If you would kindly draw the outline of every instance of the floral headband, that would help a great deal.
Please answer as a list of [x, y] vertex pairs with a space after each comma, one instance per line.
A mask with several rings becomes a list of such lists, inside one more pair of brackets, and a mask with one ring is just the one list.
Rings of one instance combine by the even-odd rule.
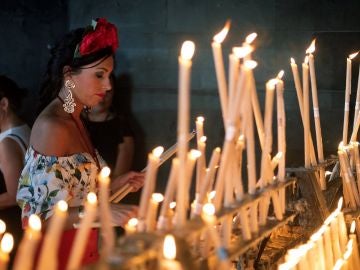
[[98, 18], [100, 19], [93, 20], [91, 25], [86, 28], [84, 34], [80, 43], [76, 47], [74, 54], [74, 58], [80, 58], [84, 56], [109, 47], [111, 48], [114, 54], [119, 45], [118, 40], [117, 29], [115, 25], [110, 23], [104, 18]]

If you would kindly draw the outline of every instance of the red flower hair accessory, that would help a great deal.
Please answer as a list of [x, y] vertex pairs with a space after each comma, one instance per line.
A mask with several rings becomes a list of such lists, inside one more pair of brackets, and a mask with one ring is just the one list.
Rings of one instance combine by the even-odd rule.
[[85, 30], [85, 34], [80, 42], [75, 49], [74, 58], [78, 58], [108, 47], [111, 47], [113, 54], [118, 47], [118, 39], [117, 30], [115, 25], [110, 23], [104, 18], [100, 18], [95, 21], [93, 19], [91, 26], [89, 26], [89, 30]]

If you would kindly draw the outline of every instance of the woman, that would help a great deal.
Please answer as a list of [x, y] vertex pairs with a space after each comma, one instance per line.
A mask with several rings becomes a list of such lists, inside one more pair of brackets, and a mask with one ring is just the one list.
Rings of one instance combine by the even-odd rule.
[[[97, 19], [91, 26], [74, 30], [67, 34], [54, 48], [48, 64], [45, 80], [41, 89], [41, 103], [40, 108], [44, 108], [36, 120], [32, 129], [29, 148], [26, 155], [25, 166], [22, 172], [17, 196], [17, 200], [22, 209], [22, 216], [23, 226], [27, 225], [28, 216], [35, 213], [40, 216], [46, 225], [49, 219], [53, 214], [55, 204], [60, 200], [67, 200], [69, 207], [69, 215], [59, 252], [59, 268], [63, 269], [66, 264], [72, 241], [75, 235], [73, 224], [79, 222], [79, 217], [85, 198], [90, 191], [96, 191], [96, 179], [100, 169], [104, 165], [101, 158], [93, 147], [81, 117], [81, 113], [85, 107], [92, 107], [97, 105], [111, 88], [110, 77], [114, 64], [114, 53], [118, 46], [117, 31], [116, 27], [104, 19]], [[115, 191], [126, 183], [130, 184], [135, 192], [143, 185], [144, 174], [135, 172], [130, 172], [111, 181], [111, 191]], [[111, 204], [112, 222], [123, 227], [129, 218], [136, 214], [134, 208]], [[98, 259], [97, 244], [97, 230], [93, 229], [88, 239], [88, 244], [83, 259], [83, 264], [93, 263]]]
[[4, 75], [0, 75], [0, 159], [0, 219], [6, 223], [7, 231], [13, 235], [15, 247], [12, 252], [11, 261], [15, 254], [17, 245], [21, 239], [22, 234], [21, 221], [21, 210], [16, 203], [16, 192], [21, 171], [24, 165], [24, 158], [25, 152], [28, 146], [30, 135], [30, 128], [18, 115], [21, 108], [22, 101], [26, 93], [24, 89], [19, 88], [15, 82]]

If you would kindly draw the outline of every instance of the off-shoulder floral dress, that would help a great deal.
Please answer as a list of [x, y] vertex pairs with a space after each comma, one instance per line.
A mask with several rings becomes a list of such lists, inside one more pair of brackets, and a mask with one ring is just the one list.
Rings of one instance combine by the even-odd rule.
[[[92, 156], [88, 153], [79, 153], [68, 156], [60, 157], [43, 155], [30, 146], [27, 151], [25, 157], [25, 165], [20, 177], [17, 195], [17, 201], [22, 210], [22, 221], [23, 227], [27, 227], [28, 219], [31, 214], [37, 214], [42, 220], [46, 220], [52, 216], [54, 212], [54, 207], [58, 201], [64, 200], [68, 203], [69, 207], [76, 207], [82, 205], [88, 193], [97, 191], [97, 175], [99, 170], [97, 164]], [[89, 238], [90, 239], [86, 250], [88, 254], [84, 254], [84, 263], [89, 263], [98, 258], [97, 247], [97, 233], [92, 232]], [[69, 253], [76, 230], [69, 230], [64, 232], [59, 252], [63, 262], [67, 254], [60, 253]], [[105, 165], [103, 160], [97, 153], [97, 156], [101, 166]]]

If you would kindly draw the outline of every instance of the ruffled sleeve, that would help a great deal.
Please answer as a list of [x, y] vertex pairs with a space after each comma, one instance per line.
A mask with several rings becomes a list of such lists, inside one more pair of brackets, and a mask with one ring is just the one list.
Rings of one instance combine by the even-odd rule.
[[63, 200], [67, 201], [70, 207], [82, 205], [84, 199], [90, 191], [96, 192], [96, 182], [98, 169], [92, 157], [86, 153], [81, 153], [66, 157], [45, 156], [38, 153], [30, 146], [25, 157], [25, 166], [20, 177], [17, 195], [17, 201], [22, 210], [22, 223], [24, 228], [27, 224], [28, 219], [31, 214], [37, 214], [42, 220], [46, 220], [53, 215], [54, 207], [58, 201]]

